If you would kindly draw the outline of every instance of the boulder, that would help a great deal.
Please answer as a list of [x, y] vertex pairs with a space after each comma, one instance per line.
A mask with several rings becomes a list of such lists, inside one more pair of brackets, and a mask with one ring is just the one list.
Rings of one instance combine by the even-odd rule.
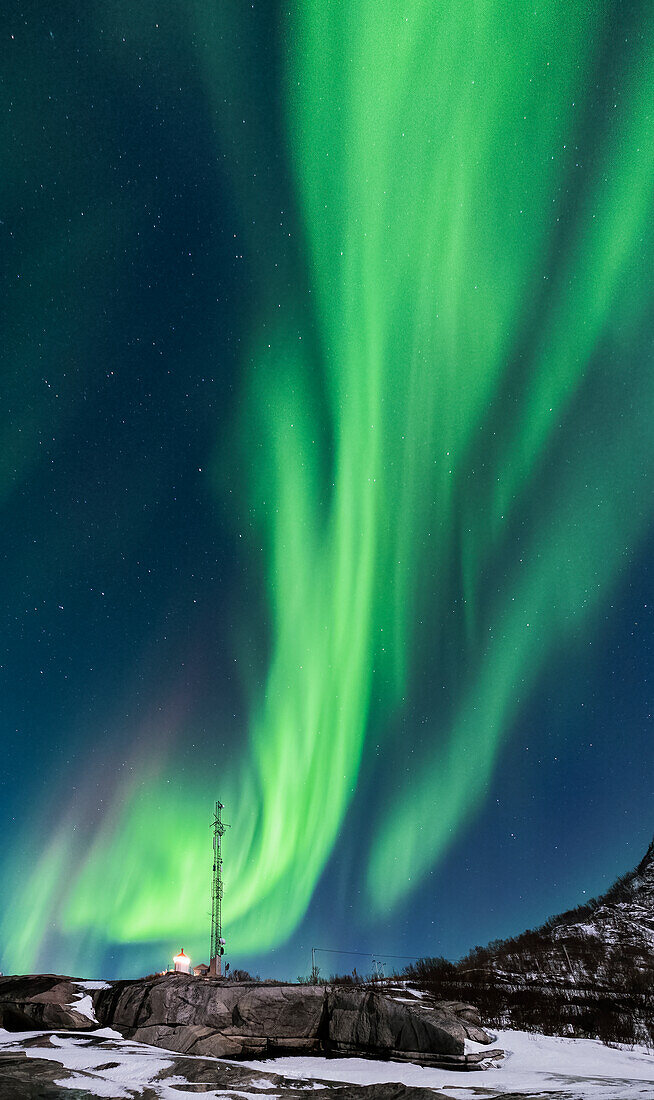
[[73, 978], [52, 975], [10, 976], [0, 977], [0, 1027], [10, 1031], [63, 1029], [70, 1030], [87, 1030], [97, 1026], [97, 1022], [91, 1019], [89, 1015], [77, 1008], [85, 994], [84, 988], [76, 984]]
[[357, 988], [337, 987], [328, 994], [328, 1039], [331, 1049], [343, 1053], [364, 1052], [392, 1058], [398, 1054], [415, 1056], [430, 1055], [464, 1055], [466, 1032], [455, 1014], [421, 1007], [420, 1002], [413, 1004], [398, 1001], [375, 990], [362, 990]]
[[453, 1013], [459, 1020], [467, 1038], [478, 1043], [487, 1044], [492, 1041], [483, 1028], [479, 1012], [477, 1008], [466, 1003], [458, 1001], [441, 1001], [437, 1003], [439, 1008], [448, 1013]]
[[235, 1058], [267, 1056], [286, 1053], [319, 1052], [324, 1037], [325, 989], [317, 986], [277, 985], [249, 983], [228, 983], [222, 980], [200, 979], [180, 974], [169, 974], [152, 980], [114, 983], [111, 989], [100, 992], [95, 999], [96, 1013], [101, 1024], [115, 1028], [128, 1038], [182, 1052]]

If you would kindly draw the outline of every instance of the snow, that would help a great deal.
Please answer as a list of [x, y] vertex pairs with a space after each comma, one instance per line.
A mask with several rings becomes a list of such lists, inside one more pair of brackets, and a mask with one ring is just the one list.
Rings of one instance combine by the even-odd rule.
[[[315, 1079], [344, 1083], [369, 1084], [395, 1082], [441, 1090], [441, 1095], [462, 1100], [499, 1100], [507, 1094], [569, 1100], [654, 1100], [654, 1056], [644, 1048], [625, 1049], [609, 1048], [594, 1040], [561, 1038], [517, 1031], [498, 1031], [493, 1037], [493, 1045], [505, 1050], [506, 1056], [495, 1069], [465, 1072], [423, 1067], [412, 1064], [351, 1058], [291, 1057], [231, 1064], [277, 1073], [306, 1082], [307, 1089], [316, 1088]], [[158, 1080], [159, 1073], [174, 1066], [174, 1053], [125, 1039], [109, 1027], [84, 1036], [77, 1033], [32, 1032], [18, 1033], [0, 1030], [0, 1052], [24, 1050], [27, 1056], [61, 1063], [73, 1075], [56, 1083], [62, 1091], [76, 1088], [96, 1097], [125, 1100], [146, 1089], [158, 1100], [179, 1100], [196, 1095], [198, 1090], [178, 1075]], [[206, 1097], [237, 1097], [247, 1100], [262, 1095], [261, 1089], [277, 1089], [273, 1081], [257, 1080], [255, 1093], [246, 1089], [209, 1087]], [[283, 1090], [264, 1093], [273, 1100], [283, 1100]], [[471, 1051], [488, 1049], [470, 1041], [466, 1047]], [[43, 1045], [24, 1045], [35, 1040]]]
[[[28, 1057], [61, 1062], [74, 1076], [56, 1082], [61, 1089], [78, 1088], [100, 1097], [107, 1097], [113, 1100], [131, 1100], [136, 1089], [156, 1088], [155, 1095], [162, 1100], [177, 1100], [185, 1094], [171, 1087], [172, 1078], [165, 1082], [154, 1082], [158, 1073], [172, 1065], [171, 1059], [155, 1048], [126, 1041], [110, 1029], [94, 1032], [92, 1037], [117, 1038], [118, 1042], [110, 1047], [99, 1045], [88, 1046], [92, 1039], [80, 1037], [73, 1032], [66, 1035], [40, 1032], [10, 1033], [0, 1029], [0, 1050], [24, 1050]], [[23, 1045], [27, 1039], [43, 1038], [43, 1047]], [[109, 1062], [118, 1063], [114, 1068], [97, 1071], [96, 1067], [105, 1065]]]
[[80, 993], [76, 995], [77, 999], [66, 1006], [71, 1008], [94, 1023], [98, 1022], [95, 1016], [92, 998], [87, 994]]
[[[314, 1057], [291, 1057], [264, 1062], [272, 1071], [294, 1077], [364, 1084], [398, 1082], [406, 1085], [439, 1089], [447, 1096], [468, 1100], [484, 1097], [489, 1099], [517, 1093], [541, 1097], [544, 1091], [549, 1095], [582, 1100], [654, 1100], [654, 1056], [643, 1047], [632, 1050], [609, 1048], [595, 1040], [573, 1039], [516, 1031], [493, 1032], [493, 1046], [504, 1050], [507, 1056], [498, 1063], [498, 1068], [481, 1071], [448, 1071], [405, 1063], [385, 1062], [354, 1058], [325, 1059]], [[470, 1050], [485, 1050], [484, 1045], [469, 1043]], [[261, 1067], [261, 1062], [248, 1062], [252, 1068]]]
[[106, 1080], [96, 1077], [90, 1082], [88, 1076], [73, 1075], [61, 1080], [55, 1080], [54, 1084], [61, 1089], [78, 1089], [88, 1093], [92, 1087], [92, 1096], [106, 1098], [110, 1100], [123, 1100], [135, 1096], [132, 1091], [128, 1092], [123, 1088], [115, 1084], [114, 1080]]
[[71, 983], [80, 988], [82, 992], [75, 994], [76, 999], [65, 1007], [70, 1007], [93, 1023], [98, 1022], [95, 1016], [93, 1001], [89, 993], [83, 992], [85, 990], [93, 991], [111, 988], [110, 984], [105, 981], [99, 980], [76, 980]]
[[403, 991], [410, 995], [406, 997], [399, 996], [392, 991], [389, 991], [387, 995], [397, 1002], [411, 1004], [415, 1004], [415, 1001], [421, 999], [426, 995], [425, 992], [408, 986], [406, 986]]
[[493, 1043], [489, 1046], [488, 1044], [483, 1044], [466, 1038], [464, 1041], [464, 1053], [466, 1054], [483, 1052], [487, 1052], [492, 1049], [504, 1049], [502, 1048], [498, 1048], [497, 1044]]
[[[173, 1058], [181, 1055], [122, 1038], [119, 1033], [110, 1028], [98, 1029], [88, 1036], [75, 1033], [33, 1031], [20, 1033], [8, 1032], [0, 1028], [0, 1051], [23, 1051], [31, 1058], [39, 1058], [62, 1064], [73, 1075], [54, 1082], [62, 1091], [62, 1100], [67, 1089], [78, 1089], [91, 1096], [113, 1100], [133, 1100], [135, 1093], [145, 1090], [158, 1100], [181, 1100], [185, 1097], [196, 1097], [199, 1090], [179, 1075], [171, 1075], [162, 1081], [157, 1079], [160, 1073], [174, 1064]], [[261, 1100], [262, 1093], [230, 1087], [227, 1091], [218, 1087], [202, 1092], [208, 1098], [228, 1097], [242, 1100]], [[273, 1081], [265, 1080], [257, 1083], [258, 1088], [275, 1089]], [[26, 1041], [42, 1038], [43, 1046], [25, 1046]], [[279, 1093], [265, 1092], [269, 1100], [282, 1100]], [[113, 1040], [110, 1045], [97, 1045], [97, 1039]], [[117, 1063], [109, 1068], [97, 1069], [108, 1063]]]

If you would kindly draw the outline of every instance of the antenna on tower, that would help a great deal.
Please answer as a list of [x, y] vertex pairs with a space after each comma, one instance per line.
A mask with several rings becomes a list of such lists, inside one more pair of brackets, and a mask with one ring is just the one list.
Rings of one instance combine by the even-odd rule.
[[221, 844], [222, 837], [228, 825], [222, 822], [222, 815], [223, 804], [217, 801], [215, 805], [214, 817], [212, 822], [213, 834], [212, 904], [210, 958], [209, 975], [222, 977], [222, 956], [224, 952], [224, 940], [222, 936], [222, 906], [223, 890]]

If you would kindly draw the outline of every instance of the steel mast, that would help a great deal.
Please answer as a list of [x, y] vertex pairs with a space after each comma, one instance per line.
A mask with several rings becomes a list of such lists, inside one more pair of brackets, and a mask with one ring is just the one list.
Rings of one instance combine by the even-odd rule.
[[223, 892], [221, 842], [225, 829], [229, 826], [222, 822], [222, 815], [223, 804], [217, 801], [215, 805], [214, 817], [212, 822], [213, 834], [212, 904], [210, 958], [210, 968], [209, 973], [214, 976], [222, 977], [222, 955], [224, 951], [224, 940], [222, 936], [222, 904]]

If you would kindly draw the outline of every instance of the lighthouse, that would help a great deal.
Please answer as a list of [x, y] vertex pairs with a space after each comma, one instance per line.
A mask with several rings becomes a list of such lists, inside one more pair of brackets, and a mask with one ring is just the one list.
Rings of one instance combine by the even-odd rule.
[[174, 964], [174, 971], [177, 972], [188, 974], [190, 973], [190, 959], [184, 952], [182, 947], [179, 954], [175, 956], [173, 960]]

